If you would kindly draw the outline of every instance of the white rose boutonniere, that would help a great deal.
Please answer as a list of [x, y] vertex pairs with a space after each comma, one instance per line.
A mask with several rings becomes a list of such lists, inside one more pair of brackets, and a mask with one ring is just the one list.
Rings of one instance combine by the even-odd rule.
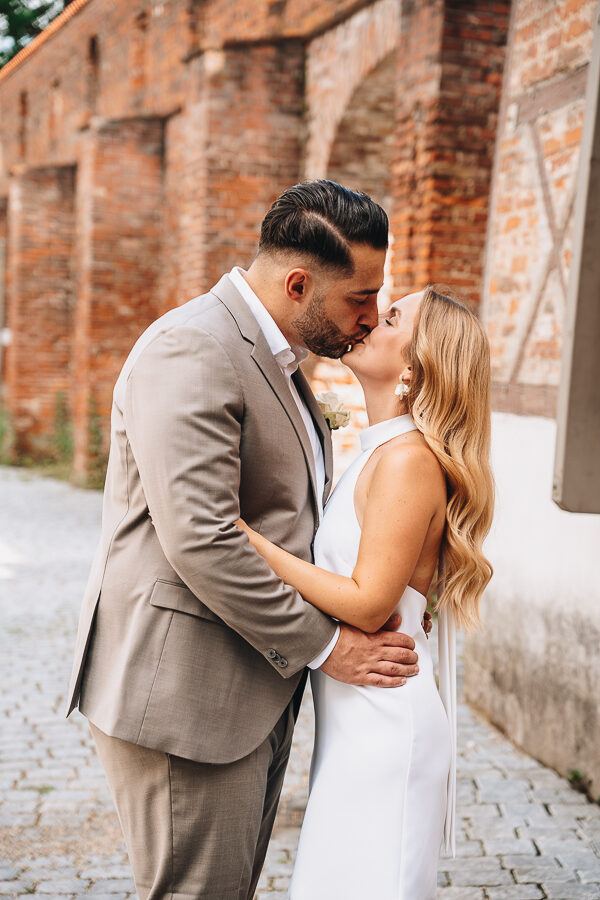
[[336, 430], [341, 427], [345, 427], [349, 424], [351, 415], [350, 411], [345, 409], [342, 402], [334, 392], [326, 391], [322, 391], [315, 395], [317, 402], [331, 430]]

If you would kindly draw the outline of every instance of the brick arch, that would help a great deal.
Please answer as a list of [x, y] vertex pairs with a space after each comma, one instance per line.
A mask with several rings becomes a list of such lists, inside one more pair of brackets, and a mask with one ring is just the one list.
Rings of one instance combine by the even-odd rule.
[[[379, 63], [357, 86], [336, 129], [326, 173], [328, 178], [368, 194], [385, 208], [391, 221], [393, 195], [392, 166], [395, 143], [395, 110], [397, 54], [393, 49]], [[393, 252], [393, 235], [390, 230], [390, 249], [387, 262], [386, 280], [380, 295], [380, 308], [386, 307], [389, 303], [392, 288], [391, 263]]]
[[358, 85], [335, 132], [326, 174], [334, 180], [367, 193], [388, 209], [391, 201], [392, 189], [392, 161], [395, 136], [394, 129], [396, 66], [396, 55], [394, 51], [388, 53], [369, 75]]
[[306, 73], [307, 131], [304, 160], [304, 176], [308, 178], [323, 177], [327, 172], [336, 135], [351, 106], [355, 94], [367, 79], [394, 50], [398, 43], [400, 30], [400, 3], [396, 0], [379, 0], [312, 41], [307, 48]]
[[[391, 217], [392, 181], [392, 160], [395, 143], [395, 101], [397, 74], [396, 50], [392, 48], [379, 61], [355, 86], [333, 132], [324, 171], [319, 173], [350, 187], [367, 193], [383, 206]], [[352, 428], [334, 436], [339, 467], [343, 467], [347, 459], [358, 450], [358, 429], [367, 424], [360, 387], [352, 373], [337, 360], [313, 358], [311, 372], [313, 386], [317, 391], [328, 388], [336, 391], [352, 414]], [[385, 308], [389, 303], [392, 285], [389, 267], [384, 285], [379, 296], [380, 308]], [[393, 249], [388, 255], [388, 268], [392, 255]], [[390, 232], [390, 247], [394, 238]]]

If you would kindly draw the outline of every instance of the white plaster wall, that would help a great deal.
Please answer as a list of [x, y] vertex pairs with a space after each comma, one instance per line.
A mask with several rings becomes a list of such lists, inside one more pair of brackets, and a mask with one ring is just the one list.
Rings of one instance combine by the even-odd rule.
[[485, 549], [496, 571], [482, 602], [484, 630], [467, 638], [465, 688], [468, 699], [518, 743], [534, 755], [564, 773], [576, 768], [593, 780], [594, 794], [600, 794], [600, 661], [600, 516], [576, 514], [560, 510], [551, 500], [552, 478], [556, 427], [554, 420], [497, 413], [493, 417], [493, 464], [497, 490], [496, 518]]
[[494, 412], [492, 459], [497, 488], [497, 500], [494, 524], [486, 545], [486, 550], [495, 568], [492, 593], [508, 598], [529, 594], [529, 603], [542, 611], [548, 608], [547, 594], [553, 597], [578, 597], [578, 603], [600, 616], [600, 577], [597, 571], [597, 562], [600, 555], [600, 515], [575, 514], [561, 510], [551, 499], [556, 429], [555, 420]]

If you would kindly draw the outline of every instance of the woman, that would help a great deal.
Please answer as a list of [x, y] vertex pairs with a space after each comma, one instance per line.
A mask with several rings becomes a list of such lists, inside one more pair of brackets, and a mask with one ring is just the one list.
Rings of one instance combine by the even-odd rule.
[[[492, 521], [493, 485], [489, 464], [490, 424], [488, 341], [479, 322], [464, 306], [430, 288], [395, 302], [369, 337], [342, 358], [363, 387], [370, 426], [361, 433], [361, 454], [345, 473], [329, 501], [315, 541], [315, 566], [297, 559], [239, 523], [276, 573], [322, 611], [367, 632], [377, 632], [394, 611], [402, 615], [401, 629], [415, 639], [420, 671], [403, 686], [386, 690], [343, 684], [318, 671], [311, 673], [317, 726], [310, 791], [290, 893], [291, 900], [435, 900], [438, 856], [444, 830], [447, 847], [453, 845], [454, 721], [455, 700], [451, 681], [453, 624], [470, 628], [478, 624], [478, 601], [492, 574], [481, 545]], [[444, 574], [439, 585], [440, 689], [447, 695], [442, 705], [422, 624], [427, 594], [436, 571]]]

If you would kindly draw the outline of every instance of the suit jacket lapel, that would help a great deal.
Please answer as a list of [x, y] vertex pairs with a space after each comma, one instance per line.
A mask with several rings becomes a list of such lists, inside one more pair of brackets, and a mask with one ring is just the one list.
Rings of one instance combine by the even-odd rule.
[[325, 483], [322, 501], [324, 506], [331, 490], [333, 474], [333, 456], [331, 431], [306, 378], [300, 367], [293, 377], [296, 385], [312, 416], [321, 439], [324, 457], [325, 471]]
[[268, 344], [261, 331], [258, 336], [251, 355], [261, 370], [264, 376], [271, 386], [285, 410], [299, 438], [310, 474], [313, 497], [317, 509], [316, 496], [316, 475], [314, 455], [308, 434], [297, 405], [293, 397], [286, 379], [273, 356]]
[[[316, 516], [318, 514], [315, 462], [312, 447], [303, 421], [286, 379], [274, 357], [259, 325], [248, 306], [226, 274], [211, 291], [223, 302], [235, 320], [244, 338], [254, 345], [251, 354], [287, 414], [301, 444], [309, 473]], [[321, 415], [313, 396], [313, 403]], [[307, 385], [308, 393], [312, 395]]]

